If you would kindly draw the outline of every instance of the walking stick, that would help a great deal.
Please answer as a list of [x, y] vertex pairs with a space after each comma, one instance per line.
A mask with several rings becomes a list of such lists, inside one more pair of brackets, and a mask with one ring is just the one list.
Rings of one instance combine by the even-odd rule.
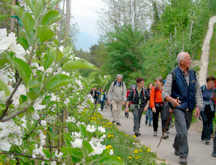
[[[171, 117], [174, 111], [175, 107], [174, 106], [170, 114], [164, 129], [163, 132], [162, 136], [158, 145], [157, 147], [158, 149], [161, 143], [167, 128], [171, 119]], [[177, 103], [179, 101], [179, 97], [177, 97]]]

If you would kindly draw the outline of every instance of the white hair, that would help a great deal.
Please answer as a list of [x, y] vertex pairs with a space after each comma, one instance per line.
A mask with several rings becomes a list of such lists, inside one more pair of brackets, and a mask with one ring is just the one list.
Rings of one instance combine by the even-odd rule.
[[180, 61], [185, 59], [186, 53], [187, 52], [180, 52], [177, 57], [176, 61], [177, 61], [179, 65], [180, 63]]
[[123, 80], [123, 76], [121, 74], [117, 74], [116, 78], [121, 77]]

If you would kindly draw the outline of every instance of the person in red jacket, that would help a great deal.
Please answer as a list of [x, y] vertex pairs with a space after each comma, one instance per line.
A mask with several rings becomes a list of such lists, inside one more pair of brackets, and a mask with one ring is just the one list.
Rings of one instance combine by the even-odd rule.
[[[161, 113], [162, 128], [162, 132], [163, 132], [169, 115], [169, 108], [170, 108], [167, 102], [165, 104], [162, 99], [162, 94], [164, 83], [163, 78], [160, 76], [155, 79], [155, 85], [152, 89], [150, 93], [150, 108], [152, 108], [153, 116], [153, 122], [154, 136], [157, 136], [158, 123], [159, 113]], [[170, 138], [169, 137], [167, 133], [164, 137], [164, 139]]]

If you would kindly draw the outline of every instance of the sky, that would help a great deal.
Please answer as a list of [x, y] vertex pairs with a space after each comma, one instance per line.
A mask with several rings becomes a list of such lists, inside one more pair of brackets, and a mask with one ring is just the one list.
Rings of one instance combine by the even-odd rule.
[[[99, 11], [103, 6], [103, 2], [100, 0], [72, 0], [72, 5], [71, 10], [72, 14], [74, 17], [75, 21], [78, 24], [80, 33], [83, 33], [88, 35], [94, 38], [98, 39], [99, 37], [97, 32], [97, 28], [96, 23], [97, 25], [98, 16], [97, 11]], [[79, 40], [78, 42], [80, 42]]]

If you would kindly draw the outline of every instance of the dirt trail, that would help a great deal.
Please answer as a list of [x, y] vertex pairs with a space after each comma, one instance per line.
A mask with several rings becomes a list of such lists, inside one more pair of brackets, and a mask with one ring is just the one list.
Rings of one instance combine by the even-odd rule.
[[208, 70], [209, 56], [210, 44], [213, 32], [214, 23], [216, 23], [216, 16], [212, 16], [214, 17], [211, 17], [209, 21], [209, 25], [207, 33], [205, 38], [204, 41], [202, 49], [202, 54], [200, 62], [199, 80], [200, 85], [201, 85], [205, 84], [207, 75], [208, 74]]

